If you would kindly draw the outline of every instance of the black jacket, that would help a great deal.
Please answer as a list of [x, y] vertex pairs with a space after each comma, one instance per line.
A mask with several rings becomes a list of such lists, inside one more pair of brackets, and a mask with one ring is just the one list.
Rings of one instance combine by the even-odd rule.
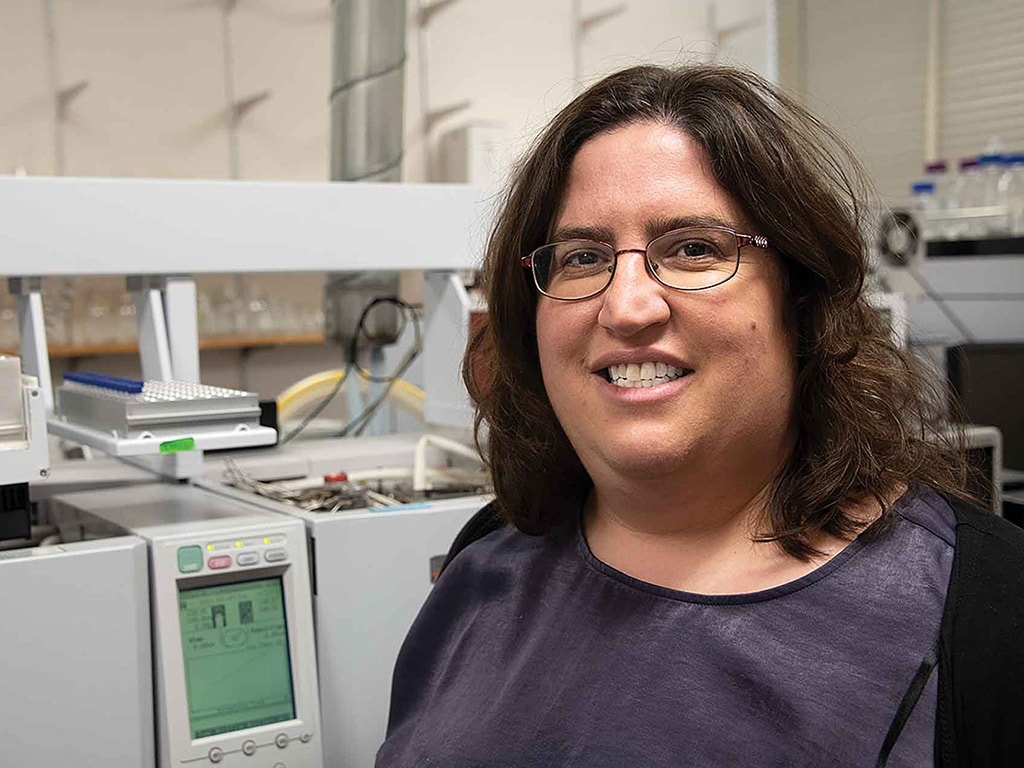
[[[988, 766], [1024, 766], [1024, 531], [1004, 519], [957, 500], [948, 500], [957, 519], [955, 556], [938, 641], [931, 664], [927, 659], [904, 700], [877, 764], [883, 765], [937, 661], [939, 677], [935, 751], [937, 768], [984, 768]], [[489, 504], [470, 519], [457, 536], [447, 556], [442, 571], [463, 548], [505, 525]]]
[[954, 562], [942, 621], [938, 651], [939, 681], [936, 733], [936, 764], [941, 768], [956, 766], [1024, 766], [1024, 531], [1003, 519], [959, 501], [950, 500], [957, 522]]

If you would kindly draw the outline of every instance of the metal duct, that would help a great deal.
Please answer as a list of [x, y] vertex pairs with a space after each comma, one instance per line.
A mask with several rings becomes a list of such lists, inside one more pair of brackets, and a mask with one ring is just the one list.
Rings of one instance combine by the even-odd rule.
[[[400, 181], [403, 146], [403, 126], [406, 0], [333, 0], [335, 13], [333, 79], [331, 98], [331, 179], [337, 181]], [[325, 332], [327, 337], [346, 345], [356, 333], [357, 322], [363, 308], [374, 298], [399, 295], [399, 272], [391, 271], [330, 274], [324, 290]], [[359, 342], [378, 346], [395, 342], [399, 329], [399, 313], [394, 305], [383, 305], [367, 318], [367, 335]]]
[[335, 0], [333, 87], [331, 93], [331, 179], [338, 181], [399, 181], [402, 161], [406, 7], [406, 0]]

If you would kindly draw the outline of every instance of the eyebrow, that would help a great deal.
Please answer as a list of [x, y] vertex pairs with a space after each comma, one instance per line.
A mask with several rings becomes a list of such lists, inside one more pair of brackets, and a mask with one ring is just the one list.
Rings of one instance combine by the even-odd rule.
[[[684, 216], [652, 219], [644, 224], [645, 235], [649, 240], [676, 229], [691, 227], [722, 227], [737, 230], [736, 224], [715, 216], [703, 215]], [[569, 240], [591, 240], [610, 244], [614, 244], [614, 233], [609, 227], [593, 226], [580, 226], [578, 227], [563, 227], [556, 230], [552, 235], [552, 241], [557, 242]]]
[[553, 242], [559, 242], [569, 240], [591, 240], [611, 244], [614, 240], [614, 235], [611, 229], [604, 227], [595, 227], [581, 226], [579, 227], [566, 227], [560, 228], [553, 233], [551, 237]]
[[691, 227], [723, 227], [728, 229], [737, 230], [737, 226], [734, 222], [728, 221], [712, 215], [693, 215], [686, 216], [652, 219], [645, 224], [645, 236], [651, 239], [673, 230]]

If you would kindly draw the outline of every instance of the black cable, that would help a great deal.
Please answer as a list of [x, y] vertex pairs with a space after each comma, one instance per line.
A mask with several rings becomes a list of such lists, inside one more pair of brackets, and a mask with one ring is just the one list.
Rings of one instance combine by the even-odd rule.
[[283, 445], [288, 443], [300, 433], [316, 418], [321, 414], [337, 395], [351, 371], [351, 364], [347, 364], [342, 375], [334, 385], [331, 390], [310, 413], [306, 415], [298, 426], [278, 441], [278, 445]]
[[[378, 398], [341, 430], [340, 436], [345, 436], [356, 427], [358, 435], [376, 412], [397, 380], [401, 377], [422, 350], [422, 330], [418, 314], [413, 306], [395, 297], [376, 297], [366, 305], [359, 316], [353, 336], [346, 349], [346, 359], [343, 373], [331, 390], [303, 420], [299, 425], [280, 440], [278, 445], [283, 445], [289, 442], [299, 434], [316, 418], [321, 414], [337, 395], [353, 370], [363, 379], [377, 383], [384, 383], [388, 385]], [[391, 304], [400, 308], [402, 322], [396, 334], [400, 336], [408, 325], [408, 317], [413, 318], [415, 337], [414, 345], [393, 374], [385, 377], [377, 376], [359, 366], [357, 360], [360, 336], [364, 333], [367, 318], [372, 309], [381, 304]]]
[[353, 432], [359, 436], [379, 409], [396, 383], [404, 374], [422, 351], [423, 345], [421, 320], [415, 308], [407, 303], [397, 299], [390, 299], [389, 301], [397, 306], [412, 319], [414, 328], [414, 341], [413, 345], [393, 373], [385, 377], [374, 376], [362, 368], [358, 368], [358, 372], [361, 377], [370, 381], [388, 384], [379, 396], [338, 433], [341, 438]]
[[339, 436], [347, 436], [354, 428], [356, 436], [361, 435], [383, 403], [394, 386], [418, 355], [419, 350], [414, 354], [410, 354], [397, 369], [394, 375], [380, 395], [364, 411], [341, 430]]
[[948, 305], [944, 298], [938, 294], [926, 279], [913, 268], [908, 266], [907, 270], [910, 275], [924, 291], [927, 297], [933, 301], [942, 313], [962, 335], [967, 343], [976, 343], [974, 336], [958, 316]]
[[358, 336], [365, 323], [365, 319], [373, 308], [379, 304], [391, 304], [398, 307], [400, 311], [401, 323], [395, 334], [396, 339], [403, 335], [408, 325], [408, 319], [407, 315], [413, 318], [415, 334], [414, 348], [421, 346], [421, 332], [418, 315], [413, 306], [395, 297], [381, 297], [371, 301], [364, 310], [358, 321], [355, 335], [349, 349], [349, 363], [355, 366], [360, 377], [367, 381], [378, 383], [389, 383], [399, 376], [397, 372], [387, 376], [378, 376], [359, 366], [356, 355], [358, 350]]

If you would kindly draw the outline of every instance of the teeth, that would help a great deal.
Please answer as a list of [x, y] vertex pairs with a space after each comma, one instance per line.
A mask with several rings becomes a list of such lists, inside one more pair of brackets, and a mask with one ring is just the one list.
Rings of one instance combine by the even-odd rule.
[[608, 367], [608, 374], [611, 382], [617, 386], [628, 388], [650, 388], [679, 378], [686, 373], [686, 369], [680, 368], [661, 362], [645, 362], [641, 364], [632, 363], [612, 365]]

